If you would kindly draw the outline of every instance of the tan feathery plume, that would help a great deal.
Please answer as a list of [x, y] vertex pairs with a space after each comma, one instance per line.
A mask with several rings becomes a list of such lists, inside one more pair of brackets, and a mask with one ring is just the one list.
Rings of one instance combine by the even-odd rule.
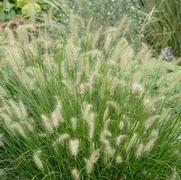
[[42, 123], [46, 130], [50, 132], [54, 131], [53, 130], [53, 127], [51, 122], [49, 118], [44, 115], [41, 115]]
[[82, 114], [83, 118], [87, 123], [88, 127], [89, 138], [92, 139], [94, 135], [95, 125], [95, 115], [93, 111], [92, 110], [92, 105], [88, 104], [85, 102], [83, 102]]
[[11, 125], [11, 130], [18, 133], [19, 134], [25, 138], [26, 138], [25, 130], [23, 128], [20, 124], [21, 123], [15, 122]]
[[152, 126], [156, 121], [156, 120], [160, 118], [160, 115], [155, 115], [150, 117], [146, 120], [145, 125], [145, 130], [147, 130], [151, 128]]
[[69, 142], [69, 149], [71, 154], [76, 157], [78, 153], [79, 149], [79, 144], [80, 144], [78, 139], [71, 139]]
[[138, 159], [144, 152], [144, 145], [141, 143], [138, 147], [135, 154]]
[[127, 135], [119, 135], [119, 136], [115, 138], [116, 147], [117, 145], [118, 147], [121, 143], [125, 142], [124, 141], [127, 137]]
[[40, 156], [42, 152], [41, 150], [38, 150], [34, 152], [33, 156], [33, 160], [38, 169], [44, 171], [43, 163], [41, 159], [40, 160]]
[[91, 174], [91, 173], [93, 170], [94, 164], [96, 163], [100, 156], [100, 149], [96, 149], [98, 150], [93, 151], [88, 160], [86, 160], [86, 168], [87, 174]]
[[77, 129], [77, 125], [78, 121], [77, 118], [73, 117], [72, 119], [71, 117], [71, 121], [70, 119], [72, 127], [74, 131]]
[[78, 171], [75, 167], [71, 172], [72, 178], [75, 180], [80, 180], [80, 176]]
[[144, 148], [144, 152], [150, 152], [151, 151], [159, 136], [159, 131], [154, 129], [151, 134], [150, 138], [147, 144], [145, 144]]
[[70, 138], [69, 134], [65, 133], [60, 135], [59, 136], [55, 141], [53, 144], [53, 146], [60, 144], [62, 144], [60, 145], [64, 144], [64, 142]]

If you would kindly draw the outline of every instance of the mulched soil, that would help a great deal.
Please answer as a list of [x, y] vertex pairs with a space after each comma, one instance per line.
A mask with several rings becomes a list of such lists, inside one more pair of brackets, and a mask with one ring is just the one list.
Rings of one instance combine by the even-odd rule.
[[12, 28], [10, 29], [15, 29], [20, 25], [30, 24], [33, 23], [29, 20], [21, 17], [17, 17], [12, 20], [7, 22], [1, 23], [0, 24], [0, 30], [2, 30], [6, 28], [7, 27]]

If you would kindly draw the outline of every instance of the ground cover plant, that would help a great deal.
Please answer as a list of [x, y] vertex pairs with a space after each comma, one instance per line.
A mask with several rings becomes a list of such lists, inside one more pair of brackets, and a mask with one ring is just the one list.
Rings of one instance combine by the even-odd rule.
[[51, 19], [47, 20], [45, 27], [38, 31], [38, 35], [32, 34], [33, 25], [23, 25], [18, 27], [15, 32], [7, 27], [3, 32], [1, 44], [1, 56], [3, 60], [0, 70], [0, 150], [0, 179], [102, 179], [181, 179], [181, 142], [180, 138], [181, 128], [181, 67], [163, 61], [163, 57], [153, 58], [150, 49], [144, 44], [137, 54], [123, 36], [127, 29], [126, 21], [122, 20], [118, 27], [101, 28], [95, 29], [92, 25], [91, 20], [87, 23], [77, 15], [71, 15], [67, 32], [60, 33], [55, 26], [51, 27]]

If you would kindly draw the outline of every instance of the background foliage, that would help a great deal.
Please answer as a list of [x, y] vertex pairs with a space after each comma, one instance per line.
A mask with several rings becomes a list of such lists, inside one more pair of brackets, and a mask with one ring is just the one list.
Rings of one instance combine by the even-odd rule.
[[173, 49], [175, 56], [180, 56], [181, 54], [181, 25], [180, 21], [181, 17], [181, 1], [179, 0], [162, 0], [164, 1], [156, 0], [151, 0], [153, 1], [145, 0], [136, 0], [132, 1], [132, 11], [134, 15], [133, 16], [135, 20], [140, 28], [141, 33], [144, 35], [143, 40], [144, 40], [149, 43], [151, 47], [153, 47], [155, 51], [160, 53], [162, 49], [166, 47], [170, 47]]

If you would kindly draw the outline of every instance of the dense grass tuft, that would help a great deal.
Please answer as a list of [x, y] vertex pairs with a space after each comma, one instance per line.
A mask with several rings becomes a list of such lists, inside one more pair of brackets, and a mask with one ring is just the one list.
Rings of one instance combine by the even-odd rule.
[[181, 127], [180, 96], [181, 90], [179, 84], [181, 80], [181, 69], [169, 63], [163, 63], [161, 59], [154, 59], [149, 49], [144, 45], [139, 53], [135, 53], [128, 43], [125, 38], [118, 38], [125, 27], [124, 22], [117, 27], [110, 27], [104, 31], [100, 28], [94, 32], [91, 27], [91, 22], [86, 25], [80, 17], [71, 16], [69, 32], [61, 36], [56, 36], [46, 31], [40, 31], [38, 37], [29, 34], [29, 26], [21, 26], [14, 35], [9, 28], [5, 30], [5, 39], [6, 43], [3, 47], [4, 61], [0, 71], [0, 116], [1, 120], [0, 127], [0, 176], [5, 179], [124, 179], [179, 179], [181, 175], [181, 150], [180, 131]]

